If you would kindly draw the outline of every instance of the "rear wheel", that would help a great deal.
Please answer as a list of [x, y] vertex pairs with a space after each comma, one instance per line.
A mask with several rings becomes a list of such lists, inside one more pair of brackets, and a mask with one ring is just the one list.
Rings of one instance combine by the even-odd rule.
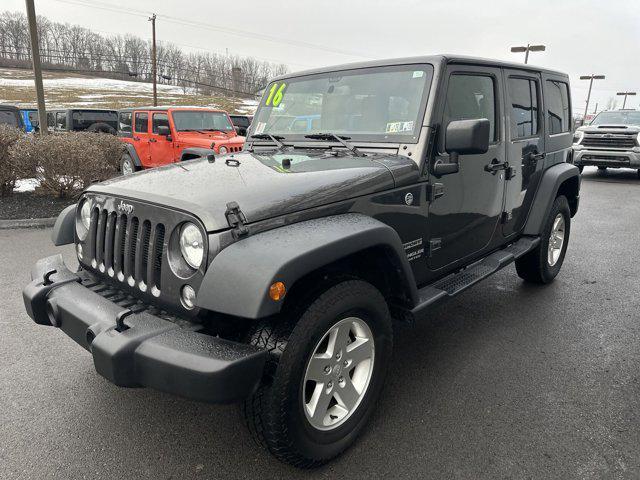
[[607, 167], [602, 166], [598, 166], [598, 174], [604, 175], [605, 173], [606, 175]]
[[381, 293], [371, 285], [359, 280], [347, 280], [333, 286], [315, 298], [296, 320], [257, 325], [251, 336], [250, 343], [270, 350], [270, 356], [262, 386], [254, 395], [244, 402], [242, 411], [250, 431], [256, 440], [280, 460], [300, 468], [310, 468], [318, 466], [338, 455], [355, 441], [373, 411], [382, 388], [387, 365], [391, 357], [392, 331], [388, 307]]
[[130, 155], [126, 153], [122, 155], [120, 162], [120, 170], [123, 175], [129, 175], [135, 172], [137, 169]]
[[533, 250], [515, 262], [518, 275], [523, 279], [530, 282], [543, 284], [550, 283], [558, 274], [562, 266], [569, 240], [571, 215], [567, 199], [562, 195], [555, 199], [542, 231], [540, 244]]

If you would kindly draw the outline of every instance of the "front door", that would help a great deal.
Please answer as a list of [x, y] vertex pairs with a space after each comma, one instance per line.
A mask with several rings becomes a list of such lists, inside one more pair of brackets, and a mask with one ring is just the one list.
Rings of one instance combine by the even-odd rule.
[[503, 235], [509, 236], [520, 231], [524, 226], [544, 165], [544, 145], [541, 100], [540, 74], [533, 72], [514, 70], [504, 70], [507, 125], [506, 132], [507, 140], [506, 145], [507, 159], [511, 168], [507, 171], [507, 179], [505, 197]]
[[505, 177], [505, 157], [504, 134], [501, 120], [503, 109], [501, 69], [478, 66], [450, 65], [447, 72], [446, 98], [440, 108], [437, 152], [433, 161], [450, 162], [449, 155], [444, 152], [446, 126], [450, 122], [456, 120], [487, 118], [490, 122], [490, 146], [485, 154], [459, 155], [459, 171], [439, 178], [430, 175], [431, 184], [442, 184], [443, 194], [430, 204], [429, 215], [430, 238], [429, 247], [429, 266], [431, 270], [437, 270], [477, 254], [489, 246], [496, 232], [502, 213]]
[[169, 124], [168, 114], [165, 112], [154, 112], [152, 115], [152, 130], [149, 136], [150, 148], [150, 161], [152, 166], [156, 166], [165, 165], [173, 162], [173, 141], [170, 141], [171, 137], [163, 136], [158, 134], [158, 127], [163, 126], [170, 127]]

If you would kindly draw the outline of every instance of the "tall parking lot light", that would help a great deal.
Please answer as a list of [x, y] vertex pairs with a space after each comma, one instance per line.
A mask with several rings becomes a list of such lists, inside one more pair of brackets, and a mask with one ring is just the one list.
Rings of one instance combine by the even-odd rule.
[[527, 64], [528, 62], [529, 52], [534, 51], [546, 51], [546, 45], [533, 45], [527, 44], [527, 46], [521, 46], [511, 47], [511, 52], [518, 53], [525, 52], [525, 59], [524, 63]]
[[583, 118], [586, 119], [586, 115], [587, 115], [590, 98], [591, 92], [592, 90], [593, 80], [596, 80], [605, 79], [605, 75], [597, 75], [591, 74], [593, 75], [586, 75], [578, 77], [582, 80], [590, 80], [588, 94], [586, 102], [584, 114]]
[[623, 104], [622, 108], [624, 109], [626, 106], [627, 96], [635, 96], [636, 94], [636, 92], [618, 92], [617, 95], [622, 96], [624, 96]]

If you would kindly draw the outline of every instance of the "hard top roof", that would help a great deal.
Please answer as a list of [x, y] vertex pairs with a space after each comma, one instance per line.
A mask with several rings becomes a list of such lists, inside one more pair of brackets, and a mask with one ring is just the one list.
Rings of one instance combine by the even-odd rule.
[[557, 75], [568, 77], [565, 73], [533, 65], [485, 58], [467, 56], [442, 54], [443, 55], [431, 55], [377, 60], [337, 65], [302, 71], [295, 72], [277, 77], [276, 80], [307, 75], [354, 69], [400, 65], [411, 64], [433, 64], [436, 68], [443, 64], [467, 64], [499, 67], [550, 73]]
[[79, 111], [100, 112], [117, 112], [117, 110], [115, 109], [110, 109], [90, 108], [55, 108], [51, 109], [47, 109], [47, 113], [51, 112], [72, 111]]
[[158, 111], [177, 110], [198, 110], [219, 112], [226, 113], [224, 110], [218, 108], [198, 106], [188, 106], [184, 105], [174, 106], [168, 105], [170, 106], [145, 106], [129, 107], [118, 110], [122, 112], [138, 110]]
[[6, 104], [0, 104], [0, 109], [5, 110], [19, 111], [19, 108], [15, 106]]

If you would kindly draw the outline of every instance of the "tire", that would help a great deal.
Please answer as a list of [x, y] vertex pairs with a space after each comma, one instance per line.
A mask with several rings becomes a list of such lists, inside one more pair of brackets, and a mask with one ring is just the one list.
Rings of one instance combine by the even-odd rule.
[[[278, 459], [299, 468], [313, 468], [323, 464], [340, 454], [353, 443], [366, 424], [374, 409], [382, 388], [392, 349], [392, 329], [389, 311], [383, 295], [370, 284], [359, 280], [346, 280], [334, 285], [315, 297], [307, 308], [302, 308], [299, 315], [293, 314], [291, 319], [257, 324], [250, 336], [250, 343], [269, 350], [269, 359], [262, 384], [256, 393], [244, 402], [240, 410], [254, 439]], [[326, 343], [328, 358], [320, 364], [316, 363], [318, 377], [330, 379], [324, 383], [305, 380], [307, 373], [312, 371], [311, 357], [324, 348], [326, 336], [335, 328], [352, 328], [354, 318], [366, 325], [373, 341], [372, 360], [351, 360], [346, 346], [337, 353], [329, 352], [329, 342]], [[332, 415], [329, 410], [320, 409], [321, 399], [331, 397], [331, 402], [335, 402], [333, 410], [338, 409], [337, 398], [343, 390], [345, 378], [349, 378], [349, 385], [356, 385], [357, 379], [362, 380], [365, 376], [359, 375], [368, 365], [367, 382], [359, 393], [358, 400], [348, 414], [343, 413]], [[319, 394], [316, 410], [321, 414], [312, 417], [309, 406], [318, 390]], [[352, 337], [352, 347], [364, 337]], [[330, 395], [326, 394], [325, 386], [332, 389]], [[324, 427], [324, 420], [334, 423]], [[347, 338], [341, 333], [337, 337]]]
[[116, 135], [116, 130], [111, 126], [105, 123], [100, 122], [90, 125], [87, 129], [88, 132], [97, 133], [106, 133], [114, 135]]
[[639, 180], [640, 178], [640, 169], [637, 170], [637, 176]]
[[[562, 266], [568, 245], [570, 234], [570, 224], [571, 218], [569, 205], [566, 197], [561, 195], [556, 198], [542, 230], [541, 235], [541, 242], [536, 248], [519, 259], [515, 262], [517, 274], [524, 280], [532, 283], [547, 284], [554, 280]], [[551, 259], [549, 247], [552, 231], [559, 216], [561, 216], [564, 223], [563, 238], [562, 243], [559, 249], [554, 249], [557, 253], [557, 257], [553, 263]]]
[[121, 158], [120, 163], [120, 172], [124, 175], [128, 175], [133, 173], [138, 170], [130, 155], [128, 153], [124, 153]]
[[598, 174], [603, 175], [605, 175], [607, 170], [607, 167], [602, 166], [598, 166], [597, 168], [598, 170]]

